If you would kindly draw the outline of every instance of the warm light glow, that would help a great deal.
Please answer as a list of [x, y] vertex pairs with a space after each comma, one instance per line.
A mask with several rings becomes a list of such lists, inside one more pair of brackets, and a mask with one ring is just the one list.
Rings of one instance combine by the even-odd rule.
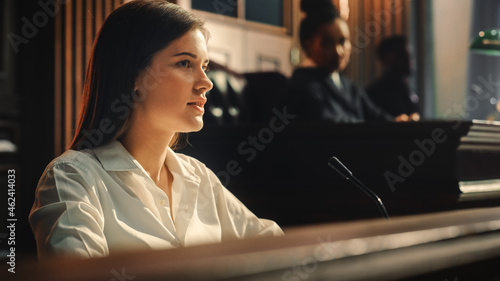
[[350, 11], [349, 6], [348, 0], [340, 0], [339, 3], [339, 10], [341, 18], [345, 19], [343, 20], [348, 20]]
[[219, 107], [215, 107], [211, 109], [210, 110], [213, 116], [214, 115], [216, 117], [222, 117], [223, 113], [223, 110]]
[[492, 40], [484, 39], [483, 42], [484, 45], [500, 45], [500, 41], [494, 40]]
[[480, 31], [479, 34], [480, 37], [484, 37], [485, 34], [484, 31]]

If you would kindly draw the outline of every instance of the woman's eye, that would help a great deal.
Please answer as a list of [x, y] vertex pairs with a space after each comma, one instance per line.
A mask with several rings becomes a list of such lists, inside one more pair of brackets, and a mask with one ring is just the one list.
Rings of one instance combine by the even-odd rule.
[[208, 70], [210, 70], [208, 66], [204, 66], [203, 69], [203, 71], [206, 73], [210, 71]]
[[185, 68], [190, 66], [190, 61], [186, 60], [182, 60], [184, 61], [181, 61], [177, 63], [178, 65], [179, 66]]

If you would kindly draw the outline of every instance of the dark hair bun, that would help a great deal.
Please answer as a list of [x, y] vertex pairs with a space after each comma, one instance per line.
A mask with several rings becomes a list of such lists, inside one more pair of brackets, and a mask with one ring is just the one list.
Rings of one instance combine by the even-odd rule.
[[332, 1], [333, 0], [302, 0], [300, 6], [301, 10], [307, 14], [307, 16], [314, 16], [315, 14], [319, 14], [327, 12], [327, 13], [331, 13], [332, 12], [337, 13], [337, 10]]

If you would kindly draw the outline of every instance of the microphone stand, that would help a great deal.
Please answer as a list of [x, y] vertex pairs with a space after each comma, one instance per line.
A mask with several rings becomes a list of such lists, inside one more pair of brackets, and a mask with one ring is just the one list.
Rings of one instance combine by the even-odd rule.
[[389, 219], [389, 216], [383, 203], [379, 196], [376, 194], [369, 188], [365, 185], [358, 179], [354, 176], [352, 172], [336, 157], [331, 157], [328, 163], [329, 165], [342, 176], [364, 192], [376, 203], [381, 214], [384, 218]]

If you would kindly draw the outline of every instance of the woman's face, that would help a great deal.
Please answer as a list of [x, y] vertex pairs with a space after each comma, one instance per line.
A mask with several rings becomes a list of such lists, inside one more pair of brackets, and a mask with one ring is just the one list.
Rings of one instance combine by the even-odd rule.
[[310, 59], [312, 59], [318, 67], [326, 69], [331, 72], [336, 71], [343, 71], [347, 66], [349, 62], [352, 47], [351, 45], [349, 29], [347, 23], [343, 20], [338, 18], [331, 23], [321, 25], [314, 36], [306, 42], [306, 46]]
[[204, 105], [206, 101], [206, 93], [214, 86], [205, 74], [209, 60], [207, 52], [206, 39], [203, 33], [195, 28], [173, 42], [154, 56], [149, 67], [142, 71], [136, 79], [135, 88], [138, 95], [132, 118], [148, 127], [152, 127], [159, 132], [165, 131], [170, 133], [199, 131], [203, 126]]

